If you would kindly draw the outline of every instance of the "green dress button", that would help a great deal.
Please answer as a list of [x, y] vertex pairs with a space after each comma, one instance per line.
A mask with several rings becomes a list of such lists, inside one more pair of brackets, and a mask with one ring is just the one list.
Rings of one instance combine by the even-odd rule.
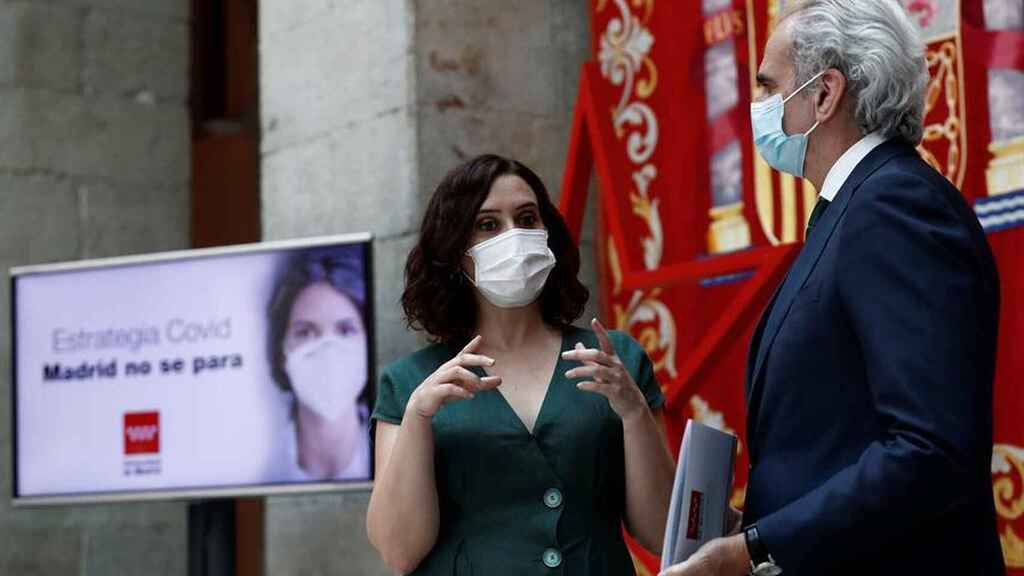
[[556, 488], [551, 488], [546, 491], [543, 498], [545, 505], [549, 508], [554, 509], [558, 508], [562, 504], [563, 498], [561, 491]]
[[543, 555], [543, 563], [550, 568], [555, 568], [561, 565], [562, 561], [562, 556], [559, 550], [548, 548]]

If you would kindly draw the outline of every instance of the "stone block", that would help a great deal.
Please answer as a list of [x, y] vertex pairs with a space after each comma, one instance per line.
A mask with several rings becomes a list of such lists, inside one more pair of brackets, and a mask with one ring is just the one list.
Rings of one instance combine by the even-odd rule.
[[418, 205], [415, 187], [414, 150], [410, 120], [405, 113], [396, 113], [335, 131], [326, 137], [265, 154], [263, 158], [262, 193], [264, 238], [283, 238], [364, 231], [387, 237], [406, 232], [418, 226]]
[[513, 111], [531, 115], [560, 116], [573, 106], [580, 65], [589, 57], [588, 16], [586, 2], [556, 2], [532, 1], [512, 3], [429, 0], [417, 4], [417, 95], [420, 106], [443, 109], [452, 102], [467, 109]]
[[169, 102], [184, 104], [188, 97], [189, 33], [187, 24], [180, 21], [159, 20], [128, 15], [119, 11], [95, 11], [88, 12], [84, 26], [84, 64], [82, 75], [86, 94], [108, 93], [144, 101]]
[[5, 534], [0, 540], [0, 574], [24, 576], [50, 576], [79, 574], [82, 558], [81, 531], [75, 527], [55, 528], [33, 528], [21, 526], [13, 529], [0, 520], [0, 530]]
[[407, 15], [394, 9], [394, 4], [405, 5], [399, 0], [388, 0], [377, 2], [360, 2], [351, 10], [337, 10], [292, 30], [260, 40], [260, 70], [262, 150], [272, 151], [329, 134], [356, 123], [366, 122], [405, 109], [412, 98], [412, 26]]
[[587, 1], [551, 2], [536, 0], [515, 3], [481, 2], [470, 0], [425, 0], [416, 4], [418, 149], [420, 187], [426, 195], [451, 167], [479, 153], [494, 152], [521, 160], [540, 174], [554, 199], [558, 196], [581, 65], [590, 55]]
[[73, 91], [78, 89], [80, 81], [81, 53], [79, 44], [82, 32], [84, 10], [71, 6], [33, 2], [0, 3], [0, 85], [44, 88], [61, 91]]
[[0, 91], [0, 169], [45, 170], [76, 176], [88, 176], [115, 180], [167, 184], [188, 182], [190, 173], [190, 127], [186, 107], [145, 104], [108, 96], [88, 98], [77, 95], [19, 89]]
[[412, 352], [425, 344], [425, 334], [412, 332], [407, 328], [400, 299], [404, 288], [404, 268], [408, 255], [418, 240], [418, 232], [398, 237], [381, 239], [375, 242], [374, 251], [374, 266], [377, 360], [378, 366], [382, 367], [401, 356]]
[[108, 11], [145, 16], [166, 21], [170, 20], [187, 21], [190, 13], [190, 0], [61, 0], [65, 3], [71, 3], [82, 6]]
[[0, 236], [0, 261], [5, 267], [77, 259], [81, 248], [81, 231], [77, 196], [69, 179], [59, 176], [41, 173], [16, 173], [0, 170]]
[[80, 182], [77, 186], [82, 214], [82, 257], [92, 258], [182, 249], [189, 248], [190, 212], [190, 189], [184, 184], [163, 185], [159, 184], [112, 184], [96, 180]]
[[185, 541], [178, 542], [179, 534], [183, 540], [187, 535], [187, 504], [176, 501], [163, 502], [127, 503], [65, 507], [66, 513], [65, 523], [79, 526], [86, 530], [113, 528], [120, 530], [133, 530], [139, 528], [145, 531], [151, 525], [155, 525], [158, 529], [166, 532], [169, 544], [180, 545], [181, 552], [186, 548]]
[[188, 571], [187, 547], [187, 527], [185, 522], [175, 523], [163, 522], [159, 519], [151, 519], [150, 524], [128, 528], [108, 525], [94, 527], [84, 532], [83, 545], [84, 552], [83, 573], [90, 575], [134, 574], [152, 576], [182, 576]]
[[563, 172], [571, 121], [568, 109], [565, 118], [554, 118], [494, 110], [487, 111], [467, 110], [452, 112], [442, 112], [423, 106], [419, 111], [418, 148], [420, 191], [427, 197], [447, 172], [458, 164], [478, 154], [493, 152], [519, 160], [538, 173], [553, 199], [557, 198]]
[[[259, 0], [259, 32], [261, 38], [268, 38], [286, 31], [292, 30], [315, 19], [328, 17], [336, 7], [338, 3], [333, 0], [293, 0], [285, 2], [278, 0]], [[357, 1], [349, 4], [356, 5], [364, 3]]]
[[275, 576], [382, 576], [391, 574], [368, 541], [365, 528], [365, 518], [368, 501], [368, 493], [269, 498], [267, 502], [267, 547], [266, 572]]

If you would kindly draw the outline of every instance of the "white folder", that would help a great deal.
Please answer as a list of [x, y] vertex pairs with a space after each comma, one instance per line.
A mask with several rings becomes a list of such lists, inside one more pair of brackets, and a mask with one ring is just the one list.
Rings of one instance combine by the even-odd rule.
[[728, 526], [727, 518], [738, 438], [733, 435], [691, 420], [687, 422], [682, 442], [673, 488], [663, 547], [661, 569], [685, 561], [705, 543], [717, 537], [724, 536]]

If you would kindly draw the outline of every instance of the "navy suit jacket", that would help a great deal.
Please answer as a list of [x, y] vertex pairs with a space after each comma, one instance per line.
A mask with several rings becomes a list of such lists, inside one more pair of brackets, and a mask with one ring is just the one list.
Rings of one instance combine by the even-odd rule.
[[744, 523], [756, 523], [766, 547], [787, 576], [948, 574], [958, 576], [1004, 574], [997, 530], [990, 471], [992, 448], [992, 395], [999, 302], [999, 283], [994, 261], [979, 222], [956, 188], [919, 158], [915, 148], [892, 139], [876, 148], [859, 164], [817, 224], [761, 320], [752, 340], [747, 376], [748, 444], [751, 464]]

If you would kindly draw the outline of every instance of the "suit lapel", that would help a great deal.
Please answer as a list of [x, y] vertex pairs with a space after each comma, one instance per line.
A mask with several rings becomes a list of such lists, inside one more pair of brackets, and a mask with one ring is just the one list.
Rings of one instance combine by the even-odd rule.
[[762, 370], [771, 347], [788, 314], [796, 295], [803, 286], [813, 270], [847, 208], [852, 197], [862, 182], [896, 154], [909, 148], [893, 139], [874, 149], [856, 168], [841, 188], [831, 206], [818, 221], [814, 229], [776, 294], [774, 304], [770, 304], [765, 313], [767, 320], [761, 318], [764, 323], [754, 361], [754, 367], [748, 383], [748, 408], [754, 400]]
[[[774, 305], [782, 286], [781, 282], [775, 289], [765, 308], [762, 313], [753, 333], [749, 348], [745, 375], [746, 379], [745, 388], [745, 395], [748, 407], [750, 406], [753, 379], [752, 377], [756, 361], [759, 353], [762, 337], [768, 317], [773, 309]], [[788, 276], [788, 271], [783, 280]]]

